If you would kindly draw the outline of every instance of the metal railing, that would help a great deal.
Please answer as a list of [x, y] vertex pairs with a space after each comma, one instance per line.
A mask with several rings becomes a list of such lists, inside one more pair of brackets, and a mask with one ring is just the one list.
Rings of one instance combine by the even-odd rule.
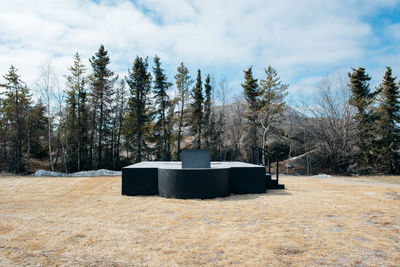
[[[260, 165], [265, 166], [268, 172], [268, 174], [271, 174], [271, 164], [273, 161], [272, 155], [269, 152], [262, 148], [257, 146], [253, 146], [255, 147], [252, 147], [252, 164]], [[278, 158], [275, 159], [276, 163], [276, 178], [278, 184], [279, 182], [279, 162]]]

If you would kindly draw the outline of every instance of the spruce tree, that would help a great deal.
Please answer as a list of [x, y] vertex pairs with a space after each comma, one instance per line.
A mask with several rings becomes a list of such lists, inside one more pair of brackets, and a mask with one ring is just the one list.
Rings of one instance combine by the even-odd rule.
[[188, 103], [190, 94], [189, 89], [193, 82], [189, 74], [189, 71], [186, 66], [182, 62], [177, 69], [177, 73], [175, 77], [178, 94], [177, 99], [179, 112], [178, 117], [178, 123], [177, 146], [177, 153], [176, 160], [180, 160], [181, 148], [181, 143], [183, 139], [183, 134], [184, 120], [186, 107]]
[[195, 137], [194, 146], [195, 148], [200, 149], [201, 147], [201, 140], [203, 121], [203, 105], [204, 97], [203, 99], [202, 87], [201, 72], [202, 71], [198, 70], [198, 74], [196, 80], [196, 84], [192, 91], [192, 94], [193, 102], [191, 106], [192, 112], [192, 116], [191, 120], [192, 124], [191, 127], [192, 133]]
[[212, 87], [210, 83], [210, 77], [208, 74], [205, 80], [205, 86], [204, 84], [205, 92], [204, 111], [204, 115], [205, 135], [205, 144], [207, 149], [210, 149], [211, 128], [211, 95]]
[[219, 149], [221, 145], [221, 138], [222, 138], [219, 125], [220, 126], [219, 122], [224, 120], [221, 119], [222, 116], [223, 118], [223, 114], [220, 110], [219, 115], [220, 120], [219, 118], [218, 120], [218, 115], [216, 111], [216, 108], [212, 108], [210, 118], [209, 126], [210, 136], [209, 138], [211, 159], [214, 160], [220, 160], [220, 151]]
[[[8, 129], [8, 125], [5, 114], [3, 111], [3, 100], [0, 96], [0, 146], [2, 147], [1, 160], [0, 162], [2, 162], [6, 163], [8, 157], [7, 156], [8, 152], [7, 154], [8, 133], [7, 135]], [[1, 97], [1, 93], [0, 95]]]
[[127, 110], [127, 115], [125, 127], [126, 133], [126, 137], [131, 149], [134, 153], [134, 161], [139, 163], [142, 159], [144, 149], [148, 149], [146, 142], [146, 138], [148, 138], [151, 124], [151, 115], [149, 110], [150, 102], [149, 95], [151, 88], [151, 74], [148, 70], [148, 64], [147, 60], [137, 56], [135, 60], [126, 80], [130, 90], [130, 95]]
[[[108, 54], [103, 45], [101, 45], [97, 53], [89, 60], [92, 67], [91, 83], [92, 93], [91, 91], [92, 101], [92, 141], [93, 151], [97, 149], [97, 164], [95, 164], [95, 168], [103, 168], [104, 163], [103, 158], [105, 152], [104, 150], [111, 147], [111, 122], [112, 98], [114, 91], [113, 85], [117, 79], [109, 68], [110, 60]], [[94, 142], [96, 131], [97, 133], [97, 148]]]
[[279, 116], [284, 110], [285, 104], [284, 100], [285, 96], [286, 98], [288, 85], [287, 84], [283, 84], [278, 75], [276, 70], [269, 65], [265, 70], [266, 78], [260, 81], [261, 88], [260, 93], [260, 108], [258, 116], [258, 119], [263, 129], [262, 149], [266, 149], [266, 140], [268, 132], [270, 132], [272, 128], [278, 127]]
[[[226, 120], [227, 117], [224, 111], [221, 108], [218, 113], [217, 120], [214, 128], [216, 135], [216, 143], [214, 154], [217, 160], [225, 160], [224, 145], [225, 141], [223, 137], [225, 136]], [[210, 126], [213, 127], [213, 125]]]
[[77, 52], [74, 57], [74, 64], [69, 69], [70, 73], [67, 77], [67, 98], [66, 100], [67, 104], [66, 113], [67, 145], [68, 166], [70, 171], [80, 171], [88, 168], [89, 166], [88, 152], [89, 138], [88, 134], [89, 130], [88, 124], [89, 112], [86, 84], [87, 85], [86, 68], [81, 61], [80, 55]]
[[372, 106], [377, 92], [371, 92], [368, 83], [372, 78], [365, 73], [365, 68], [360, 67], [357, 69], [352, 68], [353, 72], [348, 74], [350, 81], [350, 88], [352, 92], [352, 96], [350, 98], [349, 103], [356, 108], [355, 120], [357, 124], [358, 138], [356, 142], [358, 149], [358, 156], [357, 161], [361, 170], [369, 168], [371, 163], [372, 163], [371, 158], [374, 143], [374, 116]]
[[24, 153], [29, 149], [27, 120], [30, 109], [31, 101], [31, 95], [26, 85], [22, 81], [17, 73], [17, 69], [13, 66], [11, 66], [8, 73], [3, 76], [6, 82], [7, 83], [0, 85], [5, 89], [4, 93], [5, 97], [2, 102], [3, 106], [0, 112], [4, 113], [4, 117], [8, 129], [7, 134], [12, 147], [11, 154], [10, 170], [14, 172], [22, 172], [26, 170], [27, 163], [29, 164], [24, 157]]
[[175, 108], [179, 98], [175, 98], [168, 102], [166, 120], [166, 136], [165, 138], [167, 143], [166, 148], [166, 159], [164, 160], [171, 161], [172, 159], [172, 151], [174, 146], [173, 146], [175, 138], [174, 130], [174, 126], [177, 119], [175, 115]]
[[169, 105], [169, 99], [167, 91], [172, 85], [167, 79], [163, 69], [161, 67], [160, 59], [157, 55], [154, 59], [155, 66], [153, 67], [154, 79], [153, 91], [155, 96], [156, 112], [156, 127], [155, 131], [158, 138], [157, 144], [158, 150], [157, 155], [157, 159], [166, 160], [167, 156], [167, 128], [166, 115], [167, 109]]
[[121, 169], [120, 163], [120, 159], [121, 155], [120, 156], [121, 146], [121, 138], [124, 121], [126, 110], [126, 100], [127, 94], [126, 87], [126, 83], [124, 79], [121, 79], [116, 91], [115, 98], [114, 112], [113, 127], [113, 147], [112, 151], [113, 159], [112, 157], [113, 165], [113, 169]]
[[48, 129], [49, 125], [48, 123], [48, 119], [46, 115], [46, 107], [40, 98], [34, 106], [30, 108], [29, 114], [27, 120], [28, 123], [29, 153], [30, 156], [37, 159], [41, 159], [47, 156], [49, 152], [45, 142], [42, 138], [48, 134]]
[[244, 95], [248, 105], [247, 117], [248, 121], [248, 132], [247, 145], [251, 147], [256, 147], [258, 143], [257, 126], [257, 114], [259, 110], [259, 102], [258, 98], [260, 94], [260, 90], [257, 79], [254, 79], [252, 71], [252, 67], [249, 67], [248, 70], [244, 71], [245, 77], [244, 75], [245, 80], [242, 86], [244, 90]]
[[379, 87], [379, 89], [381, 100], [378, 110], [377, 132], [379, 137], [377, 151], [376, 155], [378, 159], [379, 169], [386, 173], [394, 173], [400, 171], [400, 103], [400, 97], [399, 84], [395, 83], [396, 77], [392, 77], [392, 68], [387, 67], [383, 80]]
[[[67, 85], [66, 98], [65, 115], [65, 124], [62, 126], [65, 130], [64, 134], [65, 136], [65, 145], [66, 161], [67, 165], [66, 168], [68, 172], [73, 172], [78, 170], [78, 153], [77, 155], [78, 147], [78, 142], [77, 119], [77, 92], [75, 87], [71, 83], [71, 85]], [[68, 84], [68, 79], [73, 77], [67, 77], [67, 84]]]

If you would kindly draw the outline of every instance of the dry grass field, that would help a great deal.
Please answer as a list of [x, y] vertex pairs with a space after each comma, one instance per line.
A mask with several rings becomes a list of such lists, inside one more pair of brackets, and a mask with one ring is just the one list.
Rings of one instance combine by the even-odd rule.
[[0, 177], [0, 266], [203, 266], [314, 266], [318, 265], [341, 266], [400, 266], [400, 177], [314, 178], [313, 177], [281, 177], [287, 189], [259, 195], [235, 195], [230, 197], [210, 200], [180, 200], [157, 197], [129, 197], [121, 195], [121, 177], [63, 178]]

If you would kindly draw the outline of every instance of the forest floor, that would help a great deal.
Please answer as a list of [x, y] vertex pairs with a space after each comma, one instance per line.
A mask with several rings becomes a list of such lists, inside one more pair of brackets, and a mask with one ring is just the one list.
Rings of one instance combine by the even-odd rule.
[[400, 176], [374, 177], [346, 177], [318, 178], [299, 176], [284, 176], [279, 180], [286, 185], [286, 190], [269, 190], [266, 194], [238, 195], [210, 200], [187, 200], [167, 199], [156, 196], [142, 197], [121, 196], [121, 177], [54, 178], [42, 177], [9, 177], [0, 177], [0, 266], [181, 266], [229, 266], [307, 266], [311, 265], [350, 266], [400, 266]]

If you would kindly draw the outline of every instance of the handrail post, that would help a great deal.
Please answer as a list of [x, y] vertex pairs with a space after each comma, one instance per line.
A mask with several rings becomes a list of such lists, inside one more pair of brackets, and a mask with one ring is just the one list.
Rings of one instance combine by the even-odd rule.
[[277, 184], [279, 184], [279, 162], [277, 157], [276, 162], [276, 176]]

